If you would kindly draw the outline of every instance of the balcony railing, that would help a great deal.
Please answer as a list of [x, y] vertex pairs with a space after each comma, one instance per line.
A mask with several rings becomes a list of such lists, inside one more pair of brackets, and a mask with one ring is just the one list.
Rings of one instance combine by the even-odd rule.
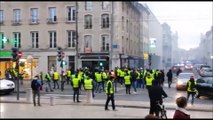
[[39, 19], [30, 19], [29, 22], [30, 26], [31, 25], [39, 24]]
[[57, 17], [56, 16], [53, 18], [47, 18], [47, 23], [50, 24], [56, 24], [57, 22]]
[[12, 25], [21, 25], [21, 20], [12, 20]]

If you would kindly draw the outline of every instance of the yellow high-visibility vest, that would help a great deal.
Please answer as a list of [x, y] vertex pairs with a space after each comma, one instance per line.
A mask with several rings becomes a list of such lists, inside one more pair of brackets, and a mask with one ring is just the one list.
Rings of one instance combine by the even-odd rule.
[[131, 79], [130, 81], [131, 76], [129, 75], [128, 75], [124, 77], [124, 81], [125, 79], [124, 84], [126, 85], [130, 85], [131, 83]]

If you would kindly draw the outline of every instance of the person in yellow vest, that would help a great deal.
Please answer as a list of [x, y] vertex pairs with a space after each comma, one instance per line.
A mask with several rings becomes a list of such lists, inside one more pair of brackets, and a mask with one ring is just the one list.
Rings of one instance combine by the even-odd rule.
[[49, 89], [52, 93], [53, 91], [51, 86], [51, 82], [52, 80], [50, 76], [50, 72], [47, 72], [45, 76], [46, 84], [46, 88], [45, 89], [47, 93]]
[[68, 85], [71, 79], [71, 70], [69, 69], [67, 69], [66, 73], [67, 81], [67, 85]]
[[121, 69], [120, 72], [120, 84], [123, 85], [125, 72], [124, 73], [124, 69]]
[[16, 69], [12, 69], [12, 73], [11, 71], [12, 75], [12, 78], [14, 81], [17, 80], [18, 75], [18, 71], [17, 73]]
[[[79, 101], [80, 103], [79, 99], [79, 94], [80, 82], [81, 82], [78, 76], [78, 72], [74, 75], [76, 76], [72, 79], [71, 84], [73, 88], [74, 93], [73, 97], [73, 101], [74, 103], [76, 98], [78, 103]], [[77, 98], [75, 97], [77, 94]]]
[[102, 81], [101, 72], [100, 71], [96, 73], [95, 76], [97, 84], [96, 91], [97, 94], [98, 90], [100, 94], [101, 92]]
[[149, 74], [151, 73], [147, 73], [146, 80], [145, 78], [146, 82], [145, 80], [146, 84], [146, 88], [149, 90], [152, 86], [152, 81], [155, 79]]
[[42, 87], [41, 85], [41, 91], [43, 88], [43, 83], [44, 85], [43, 79], [44, 81], [43, 76], [43, 72], [40, 72], [38, 76], [39, 76], [39, 79], [41, 82]]
[[105, 105], [105, 110], [109, 110], [108, 107], [109, 102], [110, 100], [112, 104], [112, 108], [115, 112], [116, 111], [115, 107], [114, 92], [114, 85], [112, 81], [112, 79], [109, 75], [109, 78], [106, 84], [105, 89], [105, 90], [107, 97]]
[[66, 81], [66, 76], [65, 71], [62, 71], [61, 76], [61, 91], [64, 91], [64, 84]]
[[130, 93], [131, 83], [131, 77], [129, 73], [127, 72], [129, 71], [125, 71], [126, 73], [124, 78], [124, 82], [126, 89], [126, 94], [132, 94]]
[[101, 75], [102, 79], [102, 88], [104, 91], [105, 82], [106, 84], [107, 80], [108, 76], [107, 78], [108, 74], [107, 70], [103, 71], [102, 71]]
[[92, 98], [92, 94], [94, 97], [94, 92], [92, 92], [93, 87], [94, 85], [93, 81], [90, 76], [91, 75], [86, 74], [88, 75], [85, 75], [83, 84], [84, 86], [85, 92], [86, 90], [86, 94], [87, 98], [86, 96], [87, 100], [87, 103], [90, 103]]
[[142, 85], [141, 78], [140, 70], [139, 67], [137, 71], [136, 69], [137, 76], [136, 81], [136, 88], [141, 88], [141, 83]]
[[187, 102], [189, 99], [190, 95], [192, 95], [191, 103], [193, 106], [194, 102], [194, 97], [197, 91], [196, 88], [197, 83], [194, 79], [194, 76], [191, 76], [189, 81], [187, 83]]
[[57, 85], [57, 89], [59, 89], [59, 82], [58, 84], [59, 78], [59, 73], [55, 70], [53, 74], [53, 76], [54, 88], [52, 89], [56, 89], [56, 85]]

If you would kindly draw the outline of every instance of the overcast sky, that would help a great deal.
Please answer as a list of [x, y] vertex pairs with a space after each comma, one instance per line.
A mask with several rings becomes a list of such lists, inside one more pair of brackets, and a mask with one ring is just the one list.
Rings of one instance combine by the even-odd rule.
[[139, 2], [142, 3], [146, 3], [155, 16], [156, 16], [160, 23], [166, 22], [170, 25], [172, 32], [173, 32], [177, 31], [179, 39], [178, 40], [178, 47], [181, 48], [188, 50], [191, 48], [198, 47], [199, 45], [200, 39], [200, 35], [201, 33], [205, 34], [208, 30], [209, 31], [213, 23], [213, 2], [156, 2], [152, 1], [154, 2]]

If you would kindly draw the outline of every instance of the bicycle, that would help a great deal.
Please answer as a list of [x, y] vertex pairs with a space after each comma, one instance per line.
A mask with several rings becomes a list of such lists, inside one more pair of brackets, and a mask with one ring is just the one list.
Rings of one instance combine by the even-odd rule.
[[160, 113], [159, 117], [162, 119], [167, 119], [166, 109], [164, 103], [163, 105], [163, 101], [162, 103], [158, 102], [157, 105], [159, 109], [159, 115]]

